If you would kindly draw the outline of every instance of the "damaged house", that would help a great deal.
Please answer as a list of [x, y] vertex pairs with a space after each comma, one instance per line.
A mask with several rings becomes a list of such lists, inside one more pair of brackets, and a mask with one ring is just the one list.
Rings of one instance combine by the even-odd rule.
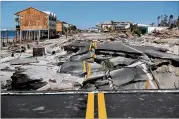
[[101, 23], [100, 23], [96, 25], [98, 28], [98, 30], [100, 30], [104, 32], [116, 31], [121, 32], [129, 31], [132, 23], [130, 22], [126, 22], [128, 21], [124, 22], [126, 21], [109, 21]]
[[54, 37], [56, 34], [56, 24], [57, 18], [56, 14], [53, 13], [49, 11], [42, 11], [32, 7], [30, 7], [28, 8], [23, 10], [16, 13], [15, 12], [16, 29], [20, 34], [20, 39], [23, 40], [21, 39], [37, 40], [43, 37], [50, 38]]
[[[68, 23], [67, 22], [58, 20], [56, 24], [57, 28], [56, 29], [57, 33], [61, 34], [65, 34], [67, 31], [67, 29], [69, 33], [71, 29], [71, 31], [76, 30], [78, 28], [76, 26]], [[75, 28], [76, 28], [76, 29], [75, 29]]]

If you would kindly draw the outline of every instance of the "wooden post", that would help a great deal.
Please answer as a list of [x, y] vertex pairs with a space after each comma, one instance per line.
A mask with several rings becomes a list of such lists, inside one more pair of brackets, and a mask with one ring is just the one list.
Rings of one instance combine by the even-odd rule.
[[38, 41], [40, 41], [40, 36], [41, 34], [39, 29], [39, 36]]
[[31, 41], [33, 41], [33, 31], [31, 31]]
[[26, 31], [26, 38], [28, 41], [28, 31]]
[[26, 31], [26, 39], [29, 40], [28, 37], [28, 31]]
[[27, 40], [26, 37], [27, 31], [25, 31], [24, 34], [24, 39]]
[[5, 39], [4, 36], [4, 31], [3, 34], [3, 46], [5, 42], [4, 39]]
[[50, 33], [48, 28], [48, 40], [49, 38], [49, 33]]
[[6, 41], [8, 45], [8, 31], [7, 29], [6, 32], [6, 39], [7, 41]]
[[49, 38], [49, 15], [48, 17], [48, 40]]
[[40, 30], [38, 30], [37, 33], [37, 40], [36, 41], [37, 45], [38, 45], [40, 38]]
[[14, 32], [13, 45], [15, 41], [14, 42], [16, 35], [16, 29]]
[[16, 33], [15, 38], [16, 36], [15, 44], [17, 41], [17, 30], [14, 32]]
[[22, 33], [21, 29], [20, 32], [20, 42], [21, 44]]
[[25, 31], [22, 32], [23, 36], [22, 34], [23, 37], [22, 38], [25, 42]]
[[35, 41], [35, 31], [33, 31], [33, 41]]
[[38, 39], [37, 35], [38, 36], [37, 30], [35, 33], [36, 35], [36, 40], [35, 38], [36, 42]]
[[35, 31], [33, 31], [33, 41], [35, 41]]
[[21, 31], [21, 42], [23, 42], [23, 31]]
[[15, 20], [16, 16], [14, 15], [15, 28], [15, 38], [14, 45], [17, 40], [17, 33], [16, 22], [16, 18]]
[[2, 30], [1, 32], [1, 37], [0, 46], [0, 50], [2, 50]]
[[2, 42], [1, 40], [2, 44], [1, 48], [4, 44], [4, 32], [2, 30], [1, 34], [2, 32], [1, 38], [2, 36]]
[[34, 42], [36, 39], [36, 31], [34, 31]]
[[30, 31], [28, 29], [28, 38], [30, 41]]
[[34, 39], [33, 38], [32, 33], [33, 35], [33, 31], [30, 31], [30, 40]]
[[26, 38], [28, 41], [28, 31], [26, 31]]
[[29, 31], [29, 40], [31, 40], [31, 32], [33, 31]]

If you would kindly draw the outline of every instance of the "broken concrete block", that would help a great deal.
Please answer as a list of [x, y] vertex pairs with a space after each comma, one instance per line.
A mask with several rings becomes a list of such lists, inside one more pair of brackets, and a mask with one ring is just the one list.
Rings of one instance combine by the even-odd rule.
[[106, 91], [114, 89], [108, 85], [103, 85], [101, 86], [97, 86], [98, 90], [100, 90], [104, 91], [105, 90]]
[[47, 53], [54, 55], [56, 53], [61, 51], [61, 48], [57, 47], [50, 48], [52, 47], [47, 47], [46, 50]]
[[114, 89], [145, 89], [145, 82], [144, 81], [142, 82], [136, 82], [130, 83], [128, 84], [117, 88], [117, 87]]
[[66, 62], [62, 64], [60, 71], [60, 73], [70, 73], [72, 75], [76, 75], [81, 76], [88, 71], [88, 65], [90, 65], [90, 70], [91, 74], [93, 72], [99, 71], [98, 70], [101, 68], [103, 67], [99, 64], [95, 63], [91, 63], [87, 64], [88, 63], [84, 63], [81, 61], [76, 62], [78, 61], [74, 62]]
[[41, 87], [43, 87], [43, 86], [47, 84], [44, 82], [43, 83], [41, 79], [35, 79], [33, 80], [29, 78], [26, 74], [23, 74], [23, 72], [18, 71], [14, 73], [11, 77], [12, 81], [11, 84], [11, 90], [36, 90]]
[[32, 63], [36, 63], [38, 61], [34, 58], [31, 58], [27, 59], [15, 59], [11, 61], [10, 62], [11, 65], [20, 65]]
[[147, 75], [146, 74], [141, 67], [137, 66], [136, 67], [132, 67], [128, 68], [124, 67], [126, 68], [117, 69], [117, 70], [110, 71], [110, 77], [111, 77], [114, 84], [118, 86], [124, 85], [125, 84], [131, 81], [139, 81], [144, 80], [144, 81], [148, 79]]
[[49, 82], [56, 83], [56, 80], [54, 79], [49, 79]]
[[33, 54], [34, 58], [36, 56], [44, 56], [45, 54], [45, 48], [43, 47], [37, 46], [39, 47], [34, 47], [33, 50]]
[[[44, 86], [38, 89], [37, 90], [37, 91], [52, 90], [57, 90], [55, 91], [59, 90], [57, 91], [66, 90], [78, 90], [79, 89], [81, 85], [77, 82], [67, 80], [63, 80], [60, 82], [52, 82], [52, 80], [50, 79], [47, 85]], [[54, 80], [56, 81], [55, 78]]]
[[107, 80], [98, 80], [95, 82], [95, 86], [99, 87], [100, 86], [108, 85], [109, 83], [109, 81]]
[[97, 89], [96, 88], [95, 85], [91, 84], [89, 84], [85, 85], [82, 89], [83, 90], [89, 91], [93, 91]]
[[118, 65], [122, 65], [126, 66], [129, 65], [135, 61], [134, 59], [122, 57], [120, 56], [112, 58], [109, 60], [112, 64], [113, 63], [114, 66]]

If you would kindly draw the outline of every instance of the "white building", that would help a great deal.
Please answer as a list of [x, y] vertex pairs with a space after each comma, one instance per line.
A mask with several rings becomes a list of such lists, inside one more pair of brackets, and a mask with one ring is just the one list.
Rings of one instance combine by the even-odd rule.
[[53, 13], [49, 11], [42, 11], [47, 14], [48, 14], [49, 18], [49, 29], [53, 29], [56, 30], [56, 26], [57, 18], [56, 14]]

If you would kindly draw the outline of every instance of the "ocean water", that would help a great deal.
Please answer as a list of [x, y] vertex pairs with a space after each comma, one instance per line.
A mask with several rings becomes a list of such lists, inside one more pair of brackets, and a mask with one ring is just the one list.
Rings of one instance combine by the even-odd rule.
[[[10, 39], [15, 37], [15, 31], [8, 31], [8, 38]], [[2, 37], [6, 38], [6, 31], [1, 31], [1, 39]], [[3, 36], [3, 34], [4, 34], [4, 35]]]

